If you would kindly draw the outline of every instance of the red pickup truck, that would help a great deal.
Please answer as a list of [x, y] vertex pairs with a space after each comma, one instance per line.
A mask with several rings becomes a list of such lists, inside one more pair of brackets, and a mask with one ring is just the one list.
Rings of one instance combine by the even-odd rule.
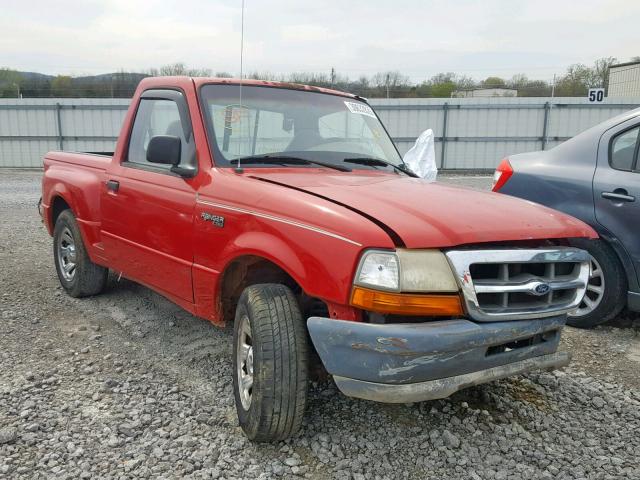
[[104, 288], [109, 270], [152, 288], [192, 313], [218, 325], [233, 322], [233, 384], [239, 422], [249, 438], [261, 441], [281, 440], [298, 430], [304, 413], [310, 366], [319, 361], [345, 395], [383, 402], [412, 402], [445, 397], [462, 388], [534, 369], [551, 369], [567, 364], [568, 354], [556, 351], [567, 313], [579, 305], [587, 284], [589, 265], [587, 253], [569, 246], [570, 238], [596, 238], [592, 228], [569, 216], [529, 202], [497, 194], [424, 182], [407, 168], [378, 117], [363, 98], [336, 91], [284, 83], [177, 77], [142, 80], [128, 112], [113, 155], [51, 152], [45, 156], [41, 214], [53, 241], [54, 260], [61, 285], [73, 297], [96, 295]]

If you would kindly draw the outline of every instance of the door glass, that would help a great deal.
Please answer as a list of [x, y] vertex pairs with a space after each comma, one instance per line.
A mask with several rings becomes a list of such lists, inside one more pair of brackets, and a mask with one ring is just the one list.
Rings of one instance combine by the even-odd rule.
[[128, 160], [130, 162], [161, 167], [169, 169], [171, 165], [165, 165], [148, 162], [146, 158], [147, 148], [150, 140], [153, 136], [160, 135], [167, 135], [176, 136], [181, 139], [182, 151], [181, 158], [186, 159], [185, 149], [187, 144], [186, 142], [177, 104], [171, 100], [157, 99], [142, 99], [136, 114], [129, 145]]
[[640, 131], [640, 127], [636, 127], [622, 133], [615, 137], [612, 141], [610, 153], [610, 166], [615, 169], [629, 171], [632, 169], [634, 162], [634, 157], [636, 153], [638, 140], [638, 135]]

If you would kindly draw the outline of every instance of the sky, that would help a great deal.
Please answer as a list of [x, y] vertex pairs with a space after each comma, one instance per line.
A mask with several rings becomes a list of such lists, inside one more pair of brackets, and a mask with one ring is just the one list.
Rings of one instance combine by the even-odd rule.
[[[245, 0], [244, 71], [270, 72], [275, 74], [305, 71], [328, 72], [332, 69], [353, 79], [381, 71], [398, 70], [417, 82], [441, 72], [453, 72], [481, 79], [493, 74], [506, 78], [521, 72], [534, 79], [550, 79], [575, 63], [592, 64], [596, 58], [612, 56], [624, 61], [640, 54], [640, 0], [540, 0], [532, 1], [510, 0], [313, 0]], [[0, 67], [54, 74], [86, 75], [119, 71], [142, 71], [181, 61], [191, 67], [238, 73], [240, 56], [241, 0], [88, 0], [80, 1], [0, 0]]]

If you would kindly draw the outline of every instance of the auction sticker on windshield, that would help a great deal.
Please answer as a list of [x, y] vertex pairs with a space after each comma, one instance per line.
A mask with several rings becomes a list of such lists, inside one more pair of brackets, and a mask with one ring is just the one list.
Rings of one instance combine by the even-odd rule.
[[353, 102], [343, 101], [351, 113], [369, 116], [376, 119], [376, 116], [372, 109], [367, 105], [359, 103]]

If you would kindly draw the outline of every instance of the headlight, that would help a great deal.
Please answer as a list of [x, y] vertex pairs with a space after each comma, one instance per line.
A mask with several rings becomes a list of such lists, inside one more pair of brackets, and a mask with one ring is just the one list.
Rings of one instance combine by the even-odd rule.
[[397, 255], [391, 252], [369, 251], [364, 254], [361, 260], [356, 277], [356, 285], [378, 288], [395, 291], [399, 291], [399, 263]]
[[400, 249], [394, 252], [375, 250], [366, 251], [361, 258], [355, 277], [351, 297], [351, 305], [364, 310], [386, 314], [432, 316], [456, 316], [464, 314], [458, 286], [454, 275], [444, 254], [438, 250], [414, 250]]
[[403, 292], [458, 292], [459, 288], [451, 268], [444, 254], [438, 250], [398, 250], [397, 254], [400, 261], [400, 290]]
[[355, 285], [377, 289], [398, 292], [458, 292], [458, 287], [454, 275], [444, 254], [438, 250], [414, 250], [400, 249], [395, 252], [372, 250], [365, 252], [362, 257], [355, 278]]

